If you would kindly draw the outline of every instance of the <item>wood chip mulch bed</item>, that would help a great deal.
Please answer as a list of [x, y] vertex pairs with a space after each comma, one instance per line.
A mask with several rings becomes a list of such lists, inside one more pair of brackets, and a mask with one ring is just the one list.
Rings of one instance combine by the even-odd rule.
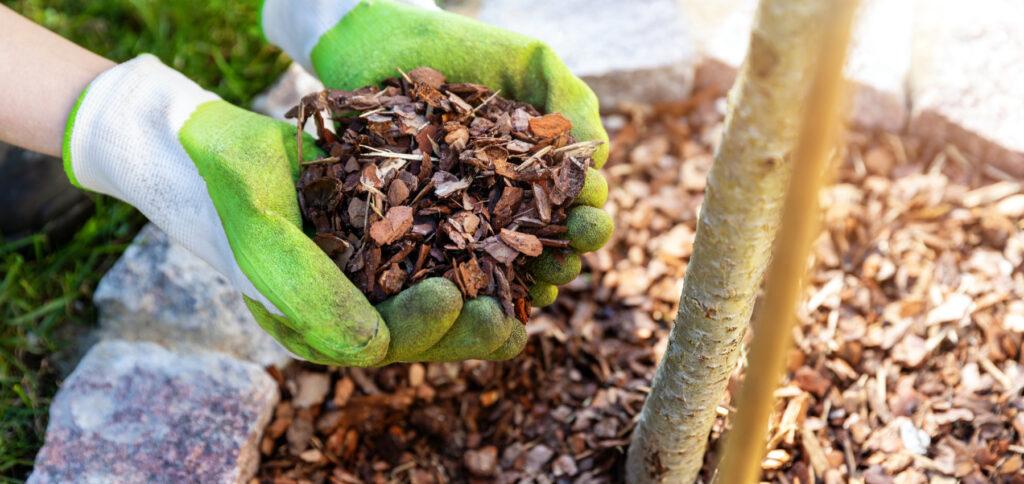
[[[910, 137], [887, 134], [851, 133], [837, 181], [825, 194], [825, 232], [817, 243], [815, 268], [803, 303], [787, 380], [776, 392], [778, 401], [763, 466], [765, 479], [776, 482], [954, 483], [1024, 482], [1024, 268], [1024, 189], [1021, 182], [964, 157], [953, 147], [926, 148]], [[336, 369], [300, 364], [271, 372], [281, 384], [282, 399], [260, 445], [264, 457], [255, 482], [620, 482], [629, 437], [666, 340], [687, 263], [714, 142], [720, 134], [724, 100], [708, 90], [681, 104], [633, 107], [606, 117], [614, 149], [605, 171], [611, 190], [608, 208], [618, 229], [606, 248], [585, 258], [584, 274], [565, 289], [554, 307], [534, 313], [527, 350], [513, 361], [396, 365], [378, 370]], [[728, 395], [720, 406], [702, 479], [707, 482], [717, 456], [714, 451], [731, 409]], [[743, 371], [739, 368], [729, 388], [736, 390]]]

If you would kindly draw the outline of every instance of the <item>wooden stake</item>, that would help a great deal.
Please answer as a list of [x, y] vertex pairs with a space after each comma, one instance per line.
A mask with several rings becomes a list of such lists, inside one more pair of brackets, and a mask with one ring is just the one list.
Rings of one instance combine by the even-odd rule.
[[729, 96], [729, 106], [720, 143], [708, 179], [676, 320], [633, 435], [626, 466], [626, 482], [693, 483], [702, 468], [707, 441], [725, 390], [734, 372], [781, 221], [802, 116], [822, 43], [822, 26], [841, 0], [761, 0], [753, 22], [747, 56]]
[[841, 110], [845, 89], [842, 73], [847, 51], [856, 0], [833, 0], [834, 7], [823, 20], [824, 33], [795, 151], [792, 177], [783, 211], [782, 223], [773, 258], [769, 267], [763, 303], [756, 321], [747, 370], [737, 405], [738, 411], [731, 430], [727, 435], [722, 461], [718, 469], [719, 483], [752, 483], [758, 480], [764, 454], [768, 420], [774, 405], [773, 393], [784, 373], [786, 359], [792, 345], [792, 331], [796, 318], [794, 312], [807, 270], [810, 251], [815, 236], [818, 232], [819, 197], [830, 155], [838, 137]]

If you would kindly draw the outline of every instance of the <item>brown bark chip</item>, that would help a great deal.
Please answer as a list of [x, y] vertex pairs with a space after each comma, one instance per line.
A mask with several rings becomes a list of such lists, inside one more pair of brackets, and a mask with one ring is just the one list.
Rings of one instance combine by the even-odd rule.
[[397, 206], [389, 209], [384, 219], [374, 222], [370, 229], [370, 234], [372, 238], [377, 244], [382, 245], [390, 244], [403, 237], [411, 229], [413, 220], [413, 212], [411, 207], [403, 206]]
[[571, 122], [561, 114], [556, 113], [528, 119], [529, 130], [535, 135], [542, 138], [554, 138], [569, 132], [572, 127]]
[[367, 87], [353, 91], [327, 90], [306, 96], [288, 115], [297, 119], [300, 129], [311, 118], [315, 121], [319, 147], [331, 156], [303, 164], [297, 185], [302, 216], [314, 228], [317, 243], [374, 304], [427, 277], [444, 276], [454, 281], [466, 297], [496, 296], [507, 313], [523, 319], [528, 312], [527, 289], [533, 282], [523, 267], [530, 258], [540, 255], [544, 247], [565, 247], [569, 243], [563, 239], [568, 208], [582, 188], [597, 142], [575, 142], [569, 134], [573, 124], [560, 113], [542, 115], [532, 106], [502, 98], [484, 86], [465, 83], [447, 83], [441, 72], [422, 66], [382, 83], [381, 87]]
[[543, 249], [542, 243], [535, 235], [513, 231], [506, 229], [501, 229], [500, 238], [505, 244], [523, 254], [529, 256], [535, 257], [540, 255]]

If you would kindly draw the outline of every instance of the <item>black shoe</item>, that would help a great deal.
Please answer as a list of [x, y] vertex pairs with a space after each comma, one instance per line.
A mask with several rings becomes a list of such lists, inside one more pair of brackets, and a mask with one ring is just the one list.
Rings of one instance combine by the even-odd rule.
[[84, 223], [92, 213], [93, 203], [86, 194], [71, 185], [63, 169], [62, 160], [5, 144], [0, 142], [0, 237], [4, 242], [15, 240], [36, 233], [44, 233], [53, 241], [59, 242], [69, 239]]

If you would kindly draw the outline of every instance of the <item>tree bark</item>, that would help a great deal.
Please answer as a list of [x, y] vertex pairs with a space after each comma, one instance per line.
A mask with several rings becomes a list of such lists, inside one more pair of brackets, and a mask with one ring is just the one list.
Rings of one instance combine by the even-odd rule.
[[628, 483], [660, 482], [693, 482], [701, 468], [711, 426], [739, 354], [778, 227], [791, 167], [791, 155], [800, 126], [802, 109], [820, 36], [817, 27], [832, 3], [820, 0], [761, 0], [755, 19], [746, 59], [731, 93], [722, 140], [710, 173], [676, 321], [633, 436], [626, 465]]
[[767, 270], [764, 290], [756, 318], [752, 325], [754, 333], [747, 358], [748, 363], [739, 396], [732, 401], [737, 410], [731, 419], [731, 427], [721, 448], [716, 478], [719, 482], [745, 484], [758, 482], [767, 441], [768, 421], [777, 402], [774, 393], [786, 371], [786, 362], [793, 343], [793, 330], [797, 320], [795, 311], [807, 270], [812, 243], [818, 231], [820, 190], [826, 179], [831, 177], [825, 168], [838, 134], [845, 88], [842, 72], [848, 48], [852, 19], [858, 0], [834, 0], [834, 7], [820, 23], [826, 33], [817, 53], [812, 83], [809, 90], [793, 157], [792, 173], [770, 264]]

